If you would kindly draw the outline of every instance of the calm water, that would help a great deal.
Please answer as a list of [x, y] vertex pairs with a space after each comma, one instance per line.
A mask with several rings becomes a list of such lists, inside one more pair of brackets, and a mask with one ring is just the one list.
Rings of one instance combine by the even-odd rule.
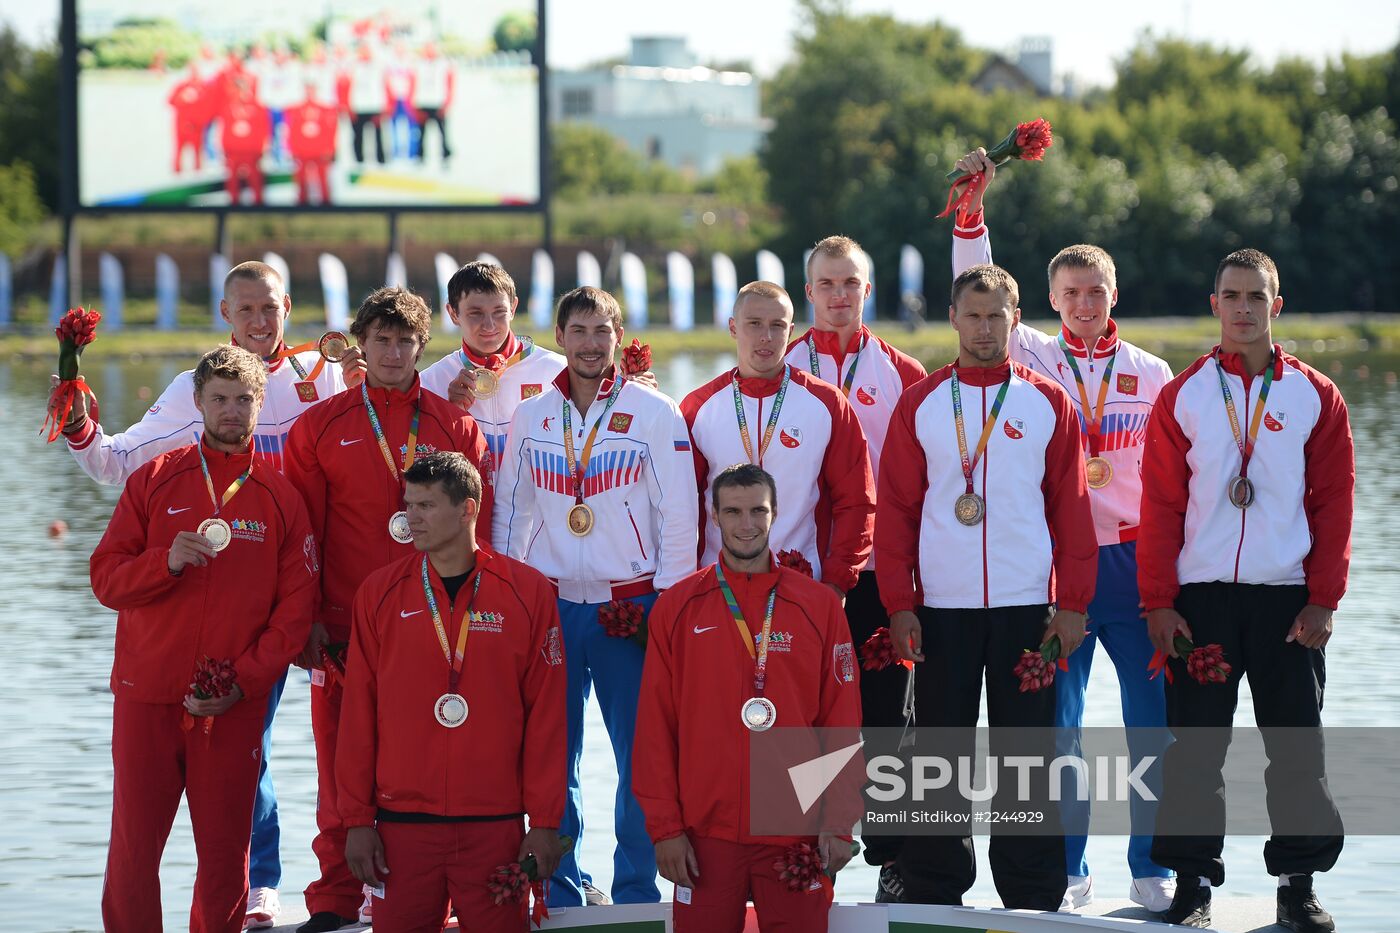
[[[48, 367], [7, 363], [0, 365], [0, 523], [7, 545], [0, 552], [0, 570], [7, 596], [0, 608], [0, 711], [0, 809], [6, 823], [0, 855], [0, 927], [14, 931], [98, 930], [99, 902], [110, 816], [110, 695], [107, 689], [115, 616], [96, 602], [89, 589], [87, 561], [109, 518], [119, 490], [93, 485], [59, 445], [45, 446], [40, 435]], [[1400, 389], [1384, 375], [1400, 368], [1400, 358], [1323, 356], [1313, 359], [1340, 383], [1350, 406], [1358, 459], [1358, 518], [1354, 534], [1351, 584], [1330, 646], [1326, 721], [1332, 725], [1381, 725], [1400, 721], [1400, 685], [1379, 647], [1397, 641], [1394, 608], [1400, 601], [1400, 472], [1394, 465], [1400, 454], [1392, 413], [1400, 406]], [[294, 670], [276, 722], [272, 766], [281, 807], [285, 896], [290, 899], [314, 877], [314, 765], [305, 674]], [[1319, 881], [1324, 901], [1347, 933], [1397, 930], [1400, 840], [1358, 836], [1350, 837], [1339, 866]], [[616, 776], [597, 706], [590, 708], [585, 755], [586, 833], [580, 857], [604, 891], [610, 886], [612, 797]], [[103, 421], [114, 428], [134, 422], [181, 367], [173, 363], [93, 361], [88, 375], [103, 403]], [[183, 809], [165, 853], [162, 896], [168, 929], [184, 929], [193, 877], [193, 845]], [[1273, 897], [1273, 879], [1264, 874], [1260, 837], [1229, 839], [1227, 895]], [[1100, 897], [1125, 898], [1129, 883], [1122, 838], [1097, 838], [1090, 841], [1089, 857]], [[731, 359], [675, 358], [660, 368], [663, 388], [677, 396], [733, 364]], [[1101, 654], [1094, 669], [1088, 725], [1121, 723], [1114, 669]], [[845, 901], [870, 900], [876, 873], [859, 859], [840, 875], [836, 896]], [[71, 532], [59, 542], [46, 538], [46, 528], [54, 518], [66, 520]], [[986, 870], [971, 895], [983, 903], [996, 901]], [[1241, 720], [1253, 720], [1245, 686], [1240, 706]]]

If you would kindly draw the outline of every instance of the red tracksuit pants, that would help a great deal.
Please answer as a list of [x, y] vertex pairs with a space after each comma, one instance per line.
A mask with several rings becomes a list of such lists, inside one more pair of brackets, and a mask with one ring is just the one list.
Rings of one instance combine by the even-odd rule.
[[215, 718], [207, 736], [198, 721], [190, 732], [182, 729], [183, 707], [179, 704], [148, 704], [117, 698], [114, 703], [112, 745], [114, 784], [111, 835], [102, 899], [103, 928], [111, 933], [163, 930], [159, 872], [161, 858], [182, 794], [187, 798], [198, 860], [189, 925], [194, 933], [242, 931], [248, 891], [247, 875], [249, 840], [261, 752], [266, 699], [238, 701], [226, 714]]
[[389, 873], [383, 877], [385, 897], [372, 903], [375, 933], [441, 933], [450, 903], [457, 913], [462, 933], [524, 933], [529, 929], [526, 901], [494, 905], [487, 884], [495, 868], [515, 861], [524, 832], [521, 819], [495, 821], [446, 823], [415, 823], [379, 822], [377, 826], [384, 848]]
[[231, 204], [237, 206], [240, 202], [241, 188], [245, 183], [252, 192], [253, 205], [263, 205], [264, 178], [260, 165], [260, 156], [225, 155], [227, 175], [225, 185]]
[[311, 720], [315, 744], [318, 780], [318, 792], [316, 810], [317, 835], [313, 841], [313, 850], [320, 864], [320, 877], [305, 888], [306, 907], [311, 914], [329, 911], [343, 917], [355, 917], [363, 900], [362, 885], [351, 873], [345, 859], [346, 832], [338, 812], [335, 773], [335, 759], [343, 690], [338, 680], [328, 677], [324, 686], [311, 686]]
[[833, 887], [828, 883], [815, 890], [791, 891], [773, 864], [784, 855], [787, 847], [778, 845], [745, 844], [698, 836], [688, 832], [695, 854], [699, 874], [686, 904], [684, 890], [677, 886], [673, 914], [673, 930], [677, 933], [741, 933], [745, 926], [747, 901], [753, 900], [760, 930], [764, 933], [825, 933], [833, 897]]

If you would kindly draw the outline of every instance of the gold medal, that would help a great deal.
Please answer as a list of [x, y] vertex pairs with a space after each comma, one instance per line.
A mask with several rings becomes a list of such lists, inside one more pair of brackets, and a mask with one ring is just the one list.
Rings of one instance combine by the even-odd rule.
[[1255, 489], [1251, 480], [1244, 476], [1235, 476], [1230, 481], [1227, 488], [1228, 497], [1231, 504], [1242, 510], [1249, 508], [1255, 500]]
[[232, 537], [230, 525], [221, 518], [213, 517], [205, 520], [198, 526], [197, 533], [205, 538], [215, 553], [220, 552], [229, 546]]
[[472, 373], [474, 395], [479, 398], [490, 398], [497, 393], [499, 386], [499, 380], [496, 374], [487, 368], [477, 368]]
[[594, 515], [591, 509], [586, 503], [578, 502], [568, 512], [567, 521], [569, 532], [578, 537], [587, 536], [594, 527]]
[[435, 704], [434, 715], [437, 722], [446, 728], [456, 728], [460, 726], [467, 720], [468, 708], [465, 698], [459, 694], [450, 692], [439, 697]]
[[317, 347], [319, 353], [324, 360], [333, 363], [339, 363], [344, 359], [350, 344], [349, 338], [345, 334], [335, 331], [331, 331], [322, 335], [318, 342]]
[[412, 543], [413, 537], [406, 512], [398, 511], [391, 516], [388, 525], [389, 532], [394, 541], [401, 544], [407, 544]]
[[974, 526], [982, 522], [985, 512], [985, 503], [982, 497], [975, 493], [965, 493], [957, 498], [955, 505], [955, 516], [960, 523], [966, 526]]
[[741, 706], [741, 720], [746, 728], [754, 732], [768, 731], [776, 722], [776, 708], [772, 701], [764, 697], [752, 697]]
[[1088, 459], [1085, 464], [1087, 481], [1089, 488], [1100, 489], [1110, 484], [1113, 476], [1113, 467], [1104, 457], [1096, 456]]

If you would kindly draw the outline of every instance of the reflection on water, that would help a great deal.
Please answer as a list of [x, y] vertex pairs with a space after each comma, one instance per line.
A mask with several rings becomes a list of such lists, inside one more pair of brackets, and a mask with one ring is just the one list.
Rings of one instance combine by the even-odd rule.
[[[0, 856], [0, 885], [6, 930], [91, 930], [99, 928], [98, 906], [110, 817], [110, 666], [115, 615], [96, 603], [89, 588], [87, 561], [109, 518], [119, 490], [93, 485], [59, 445], [45, 446], [39, 434], [48, 368], [4, 363], [0, 368], [0, 531], [7, 545], [0, 553], [6, 597], [0, 611], [0, 706], [6, 723], [0, 734], [0, 809], [8, 823]], [[1393, 467], [1400, 450], [1391, 414], [1400, 402], [1400, 389], [1383, 376], [1400, 368], [1400, 358], [1322, 358], [1321, 366], [1339, 382], [1350, 406], [1357, 451], [1358, 479], [1350, 593], [1342, 605], [1330, 650], [1326, 721], [1333, 725], [1390, 725], [1400, 718], [1400, 680], [1393, 676], [1387, 654], [1375, 649], [1394, 641], [1393, 608], [1400, 600], [1400, 471]], [[290, 898], [314, 877], [314, 770], [305, 675], [294, 671], [279, 714], [272, 761], [282, 816], [284, 890]], [[1338, 867], [1318, 882], [1322, 897], [1345, 931], [1377, 931], [1393, 926], [1395, 878], [1400, 875], [1400, 847], [1389, 837], [1352, 837]], [[592, 707], [585, 753], [586, 825], [581, 861], [605, 891], [610, 881], [613, 762], [600, 717]], [[89, 379], [100, 397], [104, 424], [119, 426], [135, 421], [181, 368], [171, 363], [93, 362]], [[165, 853], [162, 897], [168, 929], [184, 929], [193, 877], [193, 847], [183, 809]], [[1271, 879], [1263, 873], [1260, 838], [1233, 838], [1228, 844], [1229, 895], [1273, 896]], [[1088, 851], [1100, 897], [1123, 898], [1129, 885], [1122, 838], [1094, 838]], [[728, 357], [687, 357], [666, 361], [659, 369], [664, 389], [676, 395], [732, 365]], [[1101, 658], [1091, 678], [1088, 725], [1110, 725], [1121, 720], [1113, 666]], [[872, 899], [876, 873], [859, 859], [839, 875], [837, 898], [848, 901]], [[986, 903], [996, 898], [985, 871], [971, 897]], [[54, 519], [66, 520], [71, 532], [60, 541], [45, 536]], [[1253, 720], [1246, 686], [1240, 704], [1241, 721]], [[1356, 373], [1364, 362], [1370, 378]]]

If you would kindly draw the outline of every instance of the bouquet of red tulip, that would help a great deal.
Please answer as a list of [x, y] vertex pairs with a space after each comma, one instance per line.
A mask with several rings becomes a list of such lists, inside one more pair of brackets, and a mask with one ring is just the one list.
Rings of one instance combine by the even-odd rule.
[[1061, 646], [1059, 635], [1054, 635], [1037, 650], [1025, 650], [1012, 671], [1020, 680], [1019, 692], [1036, 692], [1053, 685], [1057, 668], [1062, 671], [1068, 671], [1068, 664], [1066, 659], [1060, 656]]
[[623, 348], [621, 358], [621, 371], [624, 376], [632, 376], [647, 372], [652, 368], [652, 353], [649, 345], [640, 343], [638, 339], [634, 338], [629, 346]]
[[[236, 682], [237, 674], [232, 661], [227, 659], [216, 661], [206, 655], [196, 668], [193, 681], [189, 685], [194, 697], [201, 700], [222, 698], [231, 694]], [[213, 727], [213, 717], [203, 716], [199, 718], [202, 730], [206, 736], [210, 735]], [[195, 717], [186, 711], [182, 720], [182, 728], [187, 732], [194, 727]]]
[[603, 626], [610, 637], [629, 639], [645, 649], [647, 642], [647, 630], [644, 609], [636, 603], [628, 600], [613, 600], [598, 609], [598, 622]]
[[[1174, 637], [1173, 644], [1179, 656], [1185, 660], [1188, 674], [1200, 684], [1226, 683], [1233, 668], [1224, 658], [1222, 645], [1214, 643], [1199, 647], [1179, 631]], [[1159, 650], [1154, 653], [1147, 669], [1152, 672], [1149, 679], [1154, 679], [1164, 671], [1168, 683], [1174, 682], [1174, 676], [1165, 653]]]
[[[1035, 161], [1042, 161], [1045, 151], [1054, 144], [1051, 124], [1042, 117], [1032, 121], [1019, 124], [1000, 142], [987, 151], [987, 155], [998, 167], [1013, 159]], [[956, 211], [960, 216], [971, 203], [972, 195], [983, 177], [981, 172], [971, 174], [960, 172], [955, 169], [945, 176], [951, 184], [947, 204], [938, 217], [945, 217]]]
[[48, 442], [53, 442], [59, 437], [78, 396], [85, 395], [91, 400], [94, 420], [97, 416], [96, 398], [79, 373], [79, 359], [85, 346], [94, 340], [96, 325], [101, 319], [100, 311], [79, 309], [69, 309], [55, 330], [60, 346], [58, 367], [59, 383], [55, 390], [54, 401], [48, 412], [42, 432], [46, 432]]
[[[798, 891], [809, 892], [821, 889], [830, 883], [831, 876], [825, 872], [820, 852], [817, 846], [809, 842], [801, 842], [788, 847], [782, 856], [774, 861], [773, 867], [790, 891]], [[853, 845], [853, 851], [858, 851], [858, 845]]]
[[795, 549], [780, 550], [775, 557], [777, 565], [792, 569], [804, 574], [809, 577], [813, 577], [813, 567], [801, 552]]
[[[508, 902], [520, 902], [529, 891], [535, 897], [531, 918], [537, 926], [541, 920], [549, 918], [545, 900], [544, 885], [547, 879], [539, 879], [537, 862], [533, 855], [529, 855], [524, 860], [496, 867], [486, 883], [494, 904], [499, 905]], [[562, 854], [566, 854], [572, 850], [574, 842], [571, 836], [560, 836]]]

